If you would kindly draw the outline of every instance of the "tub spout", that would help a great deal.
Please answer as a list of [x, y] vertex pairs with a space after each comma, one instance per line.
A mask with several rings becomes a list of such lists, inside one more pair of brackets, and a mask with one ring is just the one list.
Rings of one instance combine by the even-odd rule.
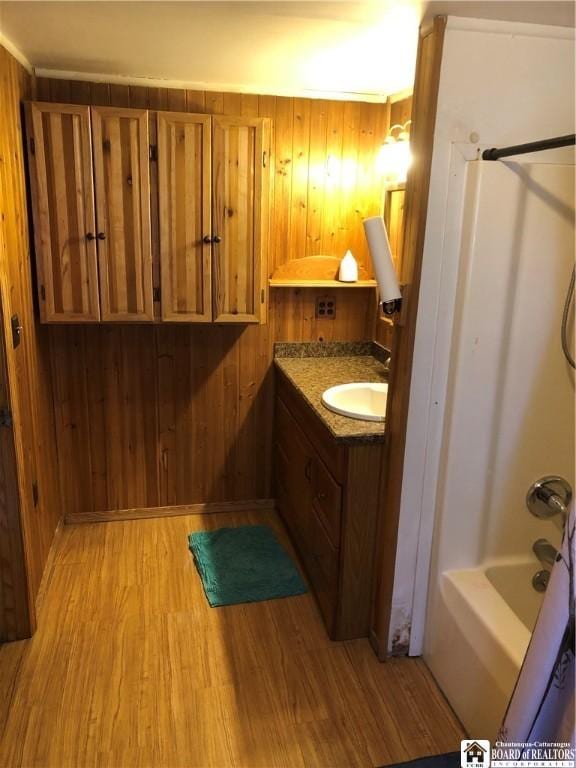
[[532, 549], [539, 561], [544, 565], [552, 566], [554, 563], [558, 554], [558, 551], [547, 539], [541, 538], [534, 542]]

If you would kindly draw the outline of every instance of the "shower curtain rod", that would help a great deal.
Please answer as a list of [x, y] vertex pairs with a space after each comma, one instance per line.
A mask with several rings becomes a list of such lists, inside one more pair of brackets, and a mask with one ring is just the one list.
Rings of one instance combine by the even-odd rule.
[[576, 134], [570, 134], [568, 135], [532, 142], [500, 148], [493, 148], [484, 150], [482, 154], [482, 160], [494, 161], [504, 157], [534, 152], [567, 146], [576, 145]]

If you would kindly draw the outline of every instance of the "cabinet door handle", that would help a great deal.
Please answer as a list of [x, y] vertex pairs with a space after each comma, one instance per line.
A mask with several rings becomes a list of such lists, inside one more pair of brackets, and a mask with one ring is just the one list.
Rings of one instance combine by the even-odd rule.
[[95, 240], [96, 239], [94, 234], [90, 232], [89, 231], [86, 235], [86, 240], [91, 241]]
[[308, 458], [308, 459], [305, 466], [304, 473], [306, 478], [310, 483], [311, 481], [311, 472], [312, 458]]
[[97, 239], [102, 241], [106, 239], [106, 234], [103, 232], [99, 232], [97, 235]]
[[220, 236], [216, 235], [213, 238], [213, 242], [216, 243], [220, 243], [222, 238]]
[[326, 499], [326, 493], [322, 492], [318, 492], [317, 495], [317, 499], [321, 501]]
[[209, 235], [205, 235], [203, 238], [203, 242], [206, 244], [210, 244], [212, 241], [212, 237]]

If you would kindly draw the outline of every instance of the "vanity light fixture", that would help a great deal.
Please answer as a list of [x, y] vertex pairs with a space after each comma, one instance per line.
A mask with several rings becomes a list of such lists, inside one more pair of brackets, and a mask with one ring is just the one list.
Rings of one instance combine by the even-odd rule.
[[409, 128], [411, 124], [411, 119], [402, 124], [396, 124], [391, 126], [378, 154], [377, 164], [379, 169], [384, 176], [387, 184], [396, 184], [405, 182], [412, 158], [410, 151], [410, 145], [409, 141], [410, 137]]
[[400, 311], [402, 298], [393, 263], [389, 241], [385, 225], [381, 215], [364, 219], [363, 224], [376, 279], [378, 284], [379, 300], [385, 314], [390, 315]]

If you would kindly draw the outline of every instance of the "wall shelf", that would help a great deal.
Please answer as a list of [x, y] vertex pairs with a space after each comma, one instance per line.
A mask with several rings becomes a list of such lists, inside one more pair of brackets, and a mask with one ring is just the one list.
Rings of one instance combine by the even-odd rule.
[[277, 267], [269, 281], [269, 287], [274, 288], [370, 288], [377, 286], [376, 280], [370, 278], [369, 274], [364, 266], [359, 263], [359, 280], [353, 283], [342, 282], [337, 279], [340, 263], [340, 258], [331, 256], [309, 256], [290, 260]]
[[376, 280], [370, 279], [359, 280], [353, 283], [342, 282], [338, 280], [332, 279], [284, 279], [280, 278], [276, 279], [273, 278], [268, 281], [271, 288], [363, 288], [373, 288], [377, 286]]

